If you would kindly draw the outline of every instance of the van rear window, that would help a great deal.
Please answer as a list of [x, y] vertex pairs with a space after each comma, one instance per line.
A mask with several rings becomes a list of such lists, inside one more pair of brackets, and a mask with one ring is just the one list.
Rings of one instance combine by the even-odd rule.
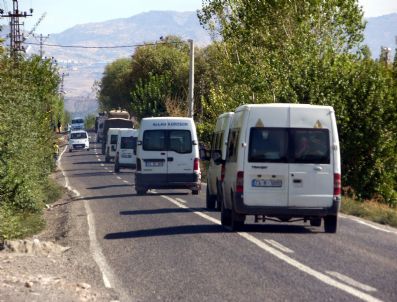
[[110, 139], [110, 143], [113, 144], [117, 144], [118, 136], [119, 135], [111, 135]]
[[136, 147], [136, 137], [130, 136], [132, 137], [121, 137], [120, 148], [123, 149], [135, 149]]
[[183, 154], [184, 153], [192, 153], [192, 143], [191, 132], [188, 130], [145, 130], [143, 136], [143, 150], [148, 151], [172, 151]]
[[250, 133], [248, 160], [250, 162], [264, 162], [287, 163], [299, 163], [326, 164], [330, 164], [330, 150], [329, 129], [316, 129], [312, 128], [308, 129], [296, 128], [251, 128]]

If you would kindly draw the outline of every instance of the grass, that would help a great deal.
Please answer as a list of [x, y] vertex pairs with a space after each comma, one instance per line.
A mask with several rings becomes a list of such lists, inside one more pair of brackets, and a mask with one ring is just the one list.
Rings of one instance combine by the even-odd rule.
[[397, 227], [397, 209], [388, 206], [375, 201], [360, 201], [352, 199], [353, 198], [343, 197], [342, 201], [341, 212], [346, 214], [359, 217], [375, 222], [386, 225], [389, 225], [393, 227]]

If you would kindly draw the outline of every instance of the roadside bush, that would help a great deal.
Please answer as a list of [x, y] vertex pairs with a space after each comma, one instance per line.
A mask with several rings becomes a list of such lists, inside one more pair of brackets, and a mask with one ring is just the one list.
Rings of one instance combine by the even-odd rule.
[[[11, 59], [6, 56], [0, 56], [0, 207], [5, 218], [24, 216], [35, 212], [39, 213], [47, 199], [46, 192], [48, 185], [48, 177], [53, 167], [53, 152], [52, 145], [55, 138], [51, 128], [52, 119], [63, 114], [63, 107], [57, 93], [59, 78], [56, 70], [51, 61], [42, 59], [38, 57]], [[11, 219], [9, 227], [18, 222]]]

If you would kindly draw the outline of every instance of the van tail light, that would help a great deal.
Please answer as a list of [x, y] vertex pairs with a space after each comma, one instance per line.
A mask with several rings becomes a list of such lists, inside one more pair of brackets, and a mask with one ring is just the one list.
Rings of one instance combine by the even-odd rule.
[[197, 158], [194, 159], [193, 170], [195, 171], [199, 171], [199, 159]]
[[222, 164], [221, 167], [221, 181], [223, 182], [224, 181], [225, 173], [225, 164]]
[[334, 197], [342, 195], [341, 194], [341, 174], [337, 173], [335, 173], [334, 176]]
[[237, 172], [236, 187], [236, 193], [243, 193], [244, 181], [244, 173], [243, 171], [239, 171]]

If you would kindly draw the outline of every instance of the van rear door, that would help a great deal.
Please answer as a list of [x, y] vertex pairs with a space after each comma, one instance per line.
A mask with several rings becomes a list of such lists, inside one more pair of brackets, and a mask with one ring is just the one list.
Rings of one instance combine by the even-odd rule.
[[177, 182], [192, 182], [194, 177], [193, 172], [194, 158], [193, 145], [192, 140], [193, 142], [192, 134], [190, 129], [168, 129], [168, 139], [169, 143], [167, 155], [168, 182], [172, 183]]
[[155, 177], [155, 181], [160, 184], [167, 182], [167, 151], [166, 140], [167, 130], [163, 129], [155, 129], [151, 130], [145, 130], [143, 134], [142, 148], [144, 156], [141, 159], [141, 168], [143, 174], [156, 174], [152, 176]]
[[290, 134], [290, 140], [289, 191], [289, 207], [302, 207], [313, 208], [328, 207], [332, 205], [333, 191], [333, 175], [331, 149], [330, 151], [332, 131], [330, 109], [326, 107], [309, 109], [307, 108], [292, 107], [290, 110], [290, 121], [291, 125]]

